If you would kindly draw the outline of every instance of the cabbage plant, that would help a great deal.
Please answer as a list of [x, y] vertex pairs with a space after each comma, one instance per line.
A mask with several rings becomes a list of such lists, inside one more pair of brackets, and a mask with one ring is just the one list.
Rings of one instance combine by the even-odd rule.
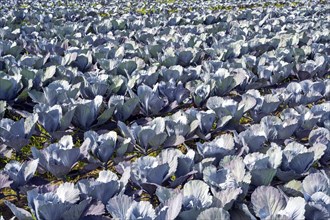
[[[101, 107], [103, 100], [102, 96], [97, 96], [92, 100], [85, 100], [87, 99], [78, 100], [75, 104], [75, 109], [72, 121], [73, 124], [78, 126], [84, 129], [87, 129], [91, 127], [98, 118], [100, 115], [101, 117], [100, 113]], [[112, 113], [110, 110], [109, 115], [105, 115], [107, 119], [111, 117]]]
[[125, 96], [117, 95], [119, 96], [116, 95], [112, 96], [111, 96], [108, 103], [108, 108], [110, 109], [114, 109], [113, 112], [114, 118], [119, 121], [125, 121], [131, 116], [138, 105], [139, 103], [139, 99], [135, 97], [131, 98], [126, 98]]
[[143, 201], [137, 202], [125, 195], [119, 195], [115, 197], [111, 199], [110, 199], [108, 204], [106, 207], [108, 211], [113, 217], [121, 220], [128, 219], [147, 219], [151, 220], [157, 218], [156, 212], [152, 206], [149, 201]]
[[23, 118], [17, 121], [13, 121], [12, 119], [7, 118], [3, 118], [0, 122], [0, 139], [7, 145], [11, 147], [16, 151], [18, 152], [20, 151], [22, 147], [29, 144], [31, 136], [34, 134], [35, 130], [35, 126], [38, 119], [38, 115], [37, 114], [33, 114], [31, 115], [25, 119]]
[[287, 144], [282, 152], [283, 156], [283, 161], [278, 172], [277, 176], [281, 179], [286, 180], [295, 178], [299, 178], [300, 176], [305, 174], [311, 167], [311, 166], [323, 156], [326, 149], [325, 145], [321, 145], [316, 144], [309, 148], [299, 143], [295, 142], [290, 142], [292, 143]]
[[46, 104], [52, 106], [58, 104], [62, 105], [66, 104], [71, 103], [71, 99], [76, 99], [78, 95], [80, 84], [71, 85], [68, 81], [64, 80], [56, 80], [52, 82], [46, 87], [43, 87], [43, 92], [35, 90], [33, 90], [29, 91], [29, 95], [34, 102], [39, 103]]
[[95, 159], [99, 162], [107, 169], [107, 165], [114, 153], [117, 153], [117, 156], [123, 155], [126, 151], [130, 142], [130, 139], [126, 139], [119, 141], [118, 137], [116, 132], [112, 131], [100, 135], [93, 131], [88, 131], [84, 133], [84, 141], [80, 147], [82, 155], [90, 162], [94, 162]]
[[23, 85], [21, 81], [22, 75], [18, 74], [12, 75], [8, 75], [0, 72], [0, 100], [9, 101], [11, 101], [18, 97], [20, 91], [23, 89]]
[[38, 121], [43, 127], [47, 132], [52, 133], [58, 131], [62, 131], [68, 128], [71, 124], [72, 119], [74, 115], [75, 110], [74, 108], [67, 111], [68, 112], [63, 112], [63, 110], [61, 106], [60, 105], [56, 105], [52, 106], [45, 104], [38, 104], [34, 106], [34, 110], [38, 115]]
[[[140, 151], [145, 154], [148, 150], [150, 148], [156, 149], [163, 144], [168, 136], [165, 130], [165, 119], [160, 117], [153, 119], [148, 125], [143, 126], [139, 125], [136, 123], [132, 124], [130, 127], [126, 126], [123, 122], [118, 121], [118, 126], [120, 129], [125, 138], [129, 138], [131, 141], [130, 145], [136, 148]], [[132, 148], [131, 146], [130, 149]]]
[[72, 136], [67, 135], [61, 138], [58, 143], [52, 144], [45, 148], [41, 150], [37, 149], [36, 147], [32, 147], [32, 154], [34, 158], [39, 159], [39, 164], [44, 170], [49, 172], [53, 175], [58, 178], [65, 178], [65, 175], [67, 175], [78, 161], [80, 157], [81, 153], [79, 148], [75, 148], [73, 143]]
[[124, 183], [120, 182], [118, 178], [115, 174], [110, 171], [101, 171], [98, 178], [94, 180], [95, 179], [84, 179], [80, 180], [77, 184], [79, 190], [82, 198], [88, 199], [89, 197], [101, 202], [106, 205], [108, 201], [114, 196], [121, 191], [121, 187], [122, 188]]
[[257, 217], [261, 219], [273, 218], [292, 219], [301, 219], [305, 218], [305, 214], [306, 210], [305, 207], [306, 203], [304, 199], [300, 197], [291, 197], [287, 202], [286, 200], [279, 190], [271, 186], [260, 186], [252, 193], [251, 198], [253, 206], [253, 209]]
[[28, 161], [21, 163], [17, 161], [11, 161], [5, 165], [4, 169], [4, 173], [7, 174], [12, 181], [11, 186], [17, 193], [18, 197], [19, 197], [20, 186], [21, 187], [28, 183], [28, 182], [34, 175], [37, 169], [39, 160], [38, 159], [34, 160]]

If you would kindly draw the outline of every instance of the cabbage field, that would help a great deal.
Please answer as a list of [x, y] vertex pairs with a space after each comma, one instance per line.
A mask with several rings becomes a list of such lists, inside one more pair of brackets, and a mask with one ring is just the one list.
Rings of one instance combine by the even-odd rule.
[[36, 220], [98, 220], [109, 219], [132, 220], [230, 220], [323, 220], [330, 219], [330, 2], [322, 0], [283, 1], [187, 0], [89, 0], [0, 0], [0, 219]]

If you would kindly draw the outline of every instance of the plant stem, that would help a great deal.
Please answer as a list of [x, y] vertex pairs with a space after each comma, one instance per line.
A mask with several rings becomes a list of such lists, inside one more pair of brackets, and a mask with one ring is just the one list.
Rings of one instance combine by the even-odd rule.
[[15, 190], [17, 199], [19, 202], [21, 199], [20, 194], [18, 189], [16, 192]]

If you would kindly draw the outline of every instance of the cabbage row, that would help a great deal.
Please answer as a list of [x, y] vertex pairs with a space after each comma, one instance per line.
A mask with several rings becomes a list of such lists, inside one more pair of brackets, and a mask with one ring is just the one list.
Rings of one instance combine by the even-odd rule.
[[243, 1], [174, 1], [168, 0], [146, 1], [85, 1], [40, 1], [5, 1], [0, 6], [0, 166], [0, 214], [7, 218], [48, 220], [73, 219], [146, 219], [151, 220], [190, 219], [296, 219], [330, 219], [330, 5], [323, 1]]

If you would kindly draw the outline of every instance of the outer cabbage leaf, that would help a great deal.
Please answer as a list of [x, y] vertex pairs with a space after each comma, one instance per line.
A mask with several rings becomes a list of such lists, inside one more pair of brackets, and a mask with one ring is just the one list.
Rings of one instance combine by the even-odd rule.
[[252, 193], [251, 197], [251, 201], [253, 205], [254, 212], [256, 213], [256, 216], [262, 219], [266, 219], [268, 217], [276, 214], [281, 210], [285, 208], [286, 204], [285, 200], [283, 196], [278, 189], [275, 188], [270, 186], [260, 186]]

